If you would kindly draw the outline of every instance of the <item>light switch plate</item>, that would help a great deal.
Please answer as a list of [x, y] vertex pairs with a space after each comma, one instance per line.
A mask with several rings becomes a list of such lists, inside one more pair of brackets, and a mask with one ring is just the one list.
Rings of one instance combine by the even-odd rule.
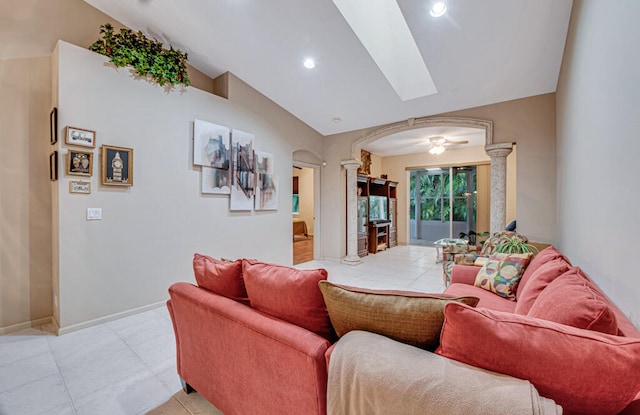
[[102, 218], [102, 209], [100, 208], [87, 208], [87, 220], [101, 220]]

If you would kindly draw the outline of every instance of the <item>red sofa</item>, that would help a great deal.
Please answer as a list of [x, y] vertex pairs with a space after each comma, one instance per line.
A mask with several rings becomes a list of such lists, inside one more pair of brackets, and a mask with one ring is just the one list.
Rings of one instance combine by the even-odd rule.
[[[469, 379], [475, 379], [482, 368], [491, 372], [496, 385], [490, 395], [481, 391], [466, 398], [487, 404], [486, 396], [497, 396], [504, 406], [512, 396], [500, 396], [498, 383], [509, 377], [529, 380], [540, 395], [562, 405], [565, 414], [640, 413], [640, 332], [579, 268], [575, 267], [555, 248], [551, 247], [540, 252], [526, 268], [513, 301], [473, 285], [480, 267], [454, 266], [452, 272], [452, 283], [444, 293], [458, 297], [470, 296], [480, 298], [475, 308], [455, 301], [444, 305], [444, 321], [436, 355], [396, 342], [399, 351], [392, 356], [416, 353], [428, 360], [437, 357], [441, 365], [452, 361], [457, 370], [466, 364]], [[170, 286], [168, 306], [175, 330], [177, 350], [177, 368], [187, 390], [194, 389], [225, 414], [326, 414], [328, 395], [335, 403], [336, 395], [328, 385], [328, 360], [336, 340], [318, 283], [328, 277], [325, 270], [300, 270], [248, 260], [226, 262], [195, 254], [194, 269], [198, 285], [180, 282]], [[380, 383], [406, 379], [406, 372], [392, 366], [376, 380], [375, 373], [359, 380], [380, 398]], [[400, 388], [427, 401], [434, 399], [441, 404], [457, 397], [455, 388], [446, 388], [448, 397], [434, 398], [415, 388]], [[377, 347], [378, 342], [366, 340], [372, 351], [388, 355], [387, 349]], [[361, 355], [362, 348], [358, 347], [341, 359], [346, 362]], [[412, 395], [407, 395], [405, 401], [412, 402]]]
[[194, 389], [226, 415], [239, 414], [326, 414], [327, 372], [325, 354], [333, 338], [327, 313], [317, 283], [328, 275], [324, 270], [298, 271], [290, 268], [244, 260], [226, 262], [195, 254], [194, 265], [198, 286], [184, 282], [175, 283], [169, 289], [170, 298], [167, 304], [175, 330], [177, 353], [177, 369], [186, 391]]
[[444, 292], [459, 296], [474, 296], [480, 299], [475, 309], [460, 304], [446, 305], [445, 320], [441, 334], [441, 345], [436, 353], [468, 364], [530, 381], [543, 396], [551, 398], [563, 405], [564, 413], [611, 413], [621, 395], [636, 396], [622, 413], [640, 413], [640, 332], [580, 268], [572, 266], [568, 259], [552, 246], [540, 251], [525, 269], [515, 292], [515, 300], [503, 298], [474, 284], [481, 268], [476, 266], [457, 265], [452, 268], [451, 284]]

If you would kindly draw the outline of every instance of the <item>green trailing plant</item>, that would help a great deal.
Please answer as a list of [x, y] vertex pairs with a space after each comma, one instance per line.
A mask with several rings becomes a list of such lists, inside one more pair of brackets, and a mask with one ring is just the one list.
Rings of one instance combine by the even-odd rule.
[[141, 31], [135, 32], [125, 27], [116, 34], [112, 25], [108, 23], [100, 26], [100, 32], [101, 38], [92, 44], [88, 49], [109, 57], [111, 63], [118, 67], [131, 66], [136, 74], [143, 78], [151, 79], [159, 85], [170, 89], [176, 85], [189, 86], [190, 82], [187, 72], [187, 66], [188, 54], [178, 50], [164, 48], [160, 41], [148, 39]]
[[502, 243], [496, 247], [496, 252], [501, 253], [532, 253], [534, 254], [538, 252], [538, 249], [534, 246], [525, 242], [524, 242], [516, 237], [513, 237], [508, 240]]

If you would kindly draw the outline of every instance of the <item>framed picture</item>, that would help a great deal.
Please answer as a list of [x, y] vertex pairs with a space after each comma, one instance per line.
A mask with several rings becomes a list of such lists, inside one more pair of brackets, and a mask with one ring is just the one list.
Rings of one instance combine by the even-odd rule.
[[49, 161], [50, 167], [50, 181], [54, 181], [58, 180], [58, 151], [53, 151], [50, 155]]
[[69, 126], [66, 126], [66, 136], [65, 140], [66, 144], [87, 147], [95, 148], [96, 144], [96, 135], [95, 131], [87, 130]]
[[93, 153], [89, 152], [80, 151], [74, 150], [70, 150], [67, 152], [66, 167], [66, 173], [72, 175], [88, 176], [92, 176], [93, 166]]
[[71, 180], [69, 183], [69, 193], [90, 194], [91, 192], [91, 184], [90, 182], [80, 181]]
[[230, 163], [230, 128], [197, 119], [194, 122], [194, 165], [198, 165], [220, 169], [229, 169]]
[[133, 186], [133, 149], [130, 148], [118, 147], [107, 145], [102, 145], [101, 150], [101, 182], [103, 185], [126, 186]]
[[55, 106], [50, 113], [50, 141], [51, 145], [56, 144], [58, 139], [57, 113], [57, 109]]

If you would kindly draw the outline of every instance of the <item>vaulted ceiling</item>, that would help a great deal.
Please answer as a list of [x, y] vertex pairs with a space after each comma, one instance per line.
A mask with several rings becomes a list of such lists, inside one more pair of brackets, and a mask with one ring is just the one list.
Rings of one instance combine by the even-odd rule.
[[[447, 13], [438, 19], [430, 15], [431, 0], [183, 0], [84, 0], [90, 4], [130, 27], [189, 53], [191, 65], [213, 78], [228, 70], [322, 134], [326, 135], [384, 124], [414, 117], [426, 116], [552, 92], [556, 89], [573, 0], [446, 0]], [[436, 89], [434, 94], [403, 100], [364, 46], [364, 38], [355, 33], [338, 6], [345, 5], [372, 8], [374, 4], [398, 8], [409, 30]], [[386, 32], [392, 24], [381, 14], [372, 13], [364, 27]], [[404, 62], [397, 44], [391, 43], [382, 49], [393, 63]], [[308, 58], [315, 59], [315, 68], [307, 69], [302, 63]], [[414, 73], [407, 63], [407, 71], [399, 80]]]

